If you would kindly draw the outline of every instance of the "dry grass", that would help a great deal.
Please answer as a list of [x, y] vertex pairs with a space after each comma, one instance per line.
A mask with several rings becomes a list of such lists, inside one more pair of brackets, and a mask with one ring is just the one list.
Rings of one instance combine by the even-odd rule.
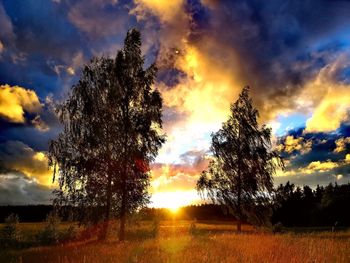
[[20, 251], [16, 251], [0, 256], [0, 262], [33, 262], [37, 263], [46, 262], [153, 262], [255, 262], [350, 262], [350, 232], [341, 232], [334, 234], [329, 232], [301, 234], [273, 234], [254, 231], [250, 226], [244, 226], [244, 234], [235, 234], [233, 225], [221, 222], [211, 223], [196, 223], [195, 231], [190, 231], [190, 221], [169, 221], [161, 223], [158, 237], [154, 238], [150, 233], [151, 223], [143, 223], [128, 230], [128, 240], [124, 242], [118, 242], [115, 238], [115, 228], [111, 231], [109, 240], [105, 242], [92, 241], [83, 243], [73, 243], [52, 247], [41, 247]]

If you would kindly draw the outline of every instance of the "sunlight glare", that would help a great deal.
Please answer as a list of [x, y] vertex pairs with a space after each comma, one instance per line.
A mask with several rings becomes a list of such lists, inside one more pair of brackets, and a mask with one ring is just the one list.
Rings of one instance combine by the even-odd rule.
[[157, 208], [168, 208], [172, 213], [176, 213], [179, 209], [180, 207], [190, 205], [196, 203], [198, 203], [199, 199], [198, 195], [197, 195], [196, 191], [175, 191], [173, 192], [158, 192], [153, 194], [151, 200], [152, 201], [151, 206]]

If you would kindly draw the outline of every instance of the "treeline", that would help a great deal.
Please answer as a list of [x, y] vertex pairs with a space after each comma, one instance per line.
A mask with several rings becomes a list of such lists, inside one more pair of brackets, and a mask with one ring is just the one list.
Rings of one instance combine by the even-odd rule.
[[[183, 207], [175, 213], [168, 209], [164, 208], [143, 208], [140, 212], [135, 214], [135, 218], [142, 220], [153, 220], [157, 218], [161, 220], [170, 220], [174, 219], [187, 220], [232, 220], [235, 218], [219, 205], [209, 204], [203, 204], [201, 205], [194, 205]], [[0, 221], [2, 224], [9, 215], [14, 214], [18, 216], [20, 222], [42, 222], [46, 220], [48, 214], [50, 214], [55, 208], [51, 205], [30, 205], [26, 206], [0, 206]], [[63, 221], [71, 220], [75, 221], [79, 221], [82, 211], [76, 208], [69, 207], [65, 207], [65, 209], [60, 209], [60, 216]], [[93, 213], [97, 213], [104, 209], [93, 209]]]
[[276, 189], [275, 193], [274, 208], [272, 218], [272, 224], [282, 223], [283, 226], [293, 227], [294, 226], [306, 226], [350, 226], [350, 183], [341, 185], [335, 184], [330, 184], [327, 186], [318, 186], [313, 190], [308, 186], [298, 187], [288, 181], [285, 185], [281, 185]]
[[176, 212], [172, 212], [171, 210], [164, 208], [146, 208], [140, 211], [139, 215], [141, 219], [148, 220], [152, 220], [155, 218], [162, 220], [169, 220], [173, 219], [182, 220], [229, 220], [233, 221], [236, 218], [225, 209], [219, 205], [213, 204], [203, 204], [201, 205], [194, 205], [183, 207]]
[[[286, 227], [336, 226], [350, 226], [350, 183], [342, 185], [334, 184], [330, 184], [327, 186], [317, 186], [314, 190], [308, 186], [300, 187], [288, 182], [286, 184], [278, 186], [274, 192], [271, 221], [272, 225], [280, 223]], [[142, 220], [152, 220], [156, 218], [163, 220], [179, 219], [184, 220], [234, 220], [234, 218], [225, 207], [213, 204], [204, 204], [202, 205], [194, 205], [183, 207], [173, 214], [170, 209], [149, 208], [145, 208], [136, 214], [136, 218]], [[44, 222], [48, 214], [53, 211], [53, 205], [31, 205], [27, 206], [0, 206], [0, 222], [4, 222], [5, 218], [12, 214], [18, 215], [20, 222]], [[76, 208], [68, 207], [60, 210], [66, 212], [61, 214], [62, 221], [71, 220], [79, 220], [82, 211], [78, 211]]]
[[45, 221], [48, 214], [52, 211], [53, 211], [53, 206], [51, 205], [27, 205], [15, 206], [9, 205], [7, 206], [0, 206], [0, 223], [4, 223], [5, 219], [12, 214], [18, 216], [20, 222], [41, 222]]

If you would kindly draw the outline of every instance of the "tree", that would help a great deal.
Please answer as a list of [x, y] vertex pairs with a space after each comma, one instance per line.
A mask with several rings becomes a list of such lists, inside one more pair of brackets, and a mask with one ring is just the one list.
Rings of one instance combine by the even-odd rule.
[[206, 171], [203, 171], [197, 183], [197, 190], [201, 193], [208, 196], [212, 200], [228, 207], [237, 219], [237, 230], [241, 232], [241, 222], [246, 218], [251, 218], [257, 223], [263, 223], [265, 213], [266, 203], [271, 201], [269, 194], [273, 191], [273, 180], [272, 176], [279, 166], [283, 166], [283, 162], [279, 157], [276, 151], [271, 150], [271, 130], [265, 126], [259, 127], [257, 120], [258, 116], [258, 112], [252, 105], [252, 101], [249, 95], [249, 87], [245, 87], [239, 96], [238, 100], [231, 105], [229, 119], [223, 123], [222, 128], [217, 132], [212, 134], [212, 142], [211, 146], [212, 158]]
[[125, 222], [127, 214], [132, 212], [148, 203], [149, 199], [148, 189], [150, 176], [149, 171], [149, 165], [154, 159], [165, 140], [165, 136], [161, 134], [162, 124], [162, 100], [159, 91], [152, 88], [157, 70], [154, 64], [144, 70], [144, 58], [141, 53], [141, 40], [140, 33], [136, 30], [132, 30], [127, 33], [123, 49], [118, 52], [115, 59], [103, 57], [94, 58], [83, 68], [82, 75], [78, 83], [74, 86], [68, 99], [57, 107], [58, 117], [64, 128], [57, 138], [50, 143], [49, 152], [50, 165], [54, 168], [54, 178], [58, 174], [59, 190], [55, 191], [56, 197], [54, 201], [56, 206], [70, 205], [80, 209], [81, 221], [96, 222], [103, 219], [103, 225], [100, 236], [105, 239], [111, 214], [116, 215], [120, 218], [119, 240], [123, 240], [125, 236]]

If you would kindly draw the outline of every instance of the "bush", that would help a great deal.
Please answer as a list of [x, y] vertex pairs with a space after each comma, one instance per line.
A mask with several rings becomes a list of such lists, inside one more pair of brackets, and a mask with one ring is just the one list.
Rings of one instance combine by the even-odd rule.
[[2, 247], [11, 247], [16, 246], [19, 244], [20, 238], [20, 233], [18, 229], [18, 225], [19, 221], [18, 215], [14, 214], [10, 214], [5, 220], [5, 222], [4, 226], [1, 230], [1, 242], [0, 242]]
[[59, 234], [59, 241], [62, 242], [66, 242], [74, 240], [77, 238], [77, 231], [76, 227], [72, 225], [67, 229]]
[[60, 218], [54, 213], [49, 213], [46, 219], [46, 225], [43, 230], [39, 232], [38, 237], [37, 237], [40, 244], [45, 245], [57, 244], [60, 240], [60, 236], [61, 236], [59, 229]]
[[191, 235], [195, 235], [197, 232], [196, 222], [195, 224], [196, 221], [192, 221], [189, 228], [189, 232]]
[[280, 222], [277, 223], [272, 226], [272, 232], [275, 233], [281, 233], [283, 230], [283, 224]]
[[152, 223], [152, 233], [153, 237], [157, 237], [159, 232], [160, 222], [159, 218], [156, 217], [156, 219], [155, 217]]
[[139, 211], [138, 213], [131, 214], [128, 218], [127, 223], [128, 226], [136, 227], [140, 227], [141, 225], [140, 223], [142, 219], [142, 215]]

